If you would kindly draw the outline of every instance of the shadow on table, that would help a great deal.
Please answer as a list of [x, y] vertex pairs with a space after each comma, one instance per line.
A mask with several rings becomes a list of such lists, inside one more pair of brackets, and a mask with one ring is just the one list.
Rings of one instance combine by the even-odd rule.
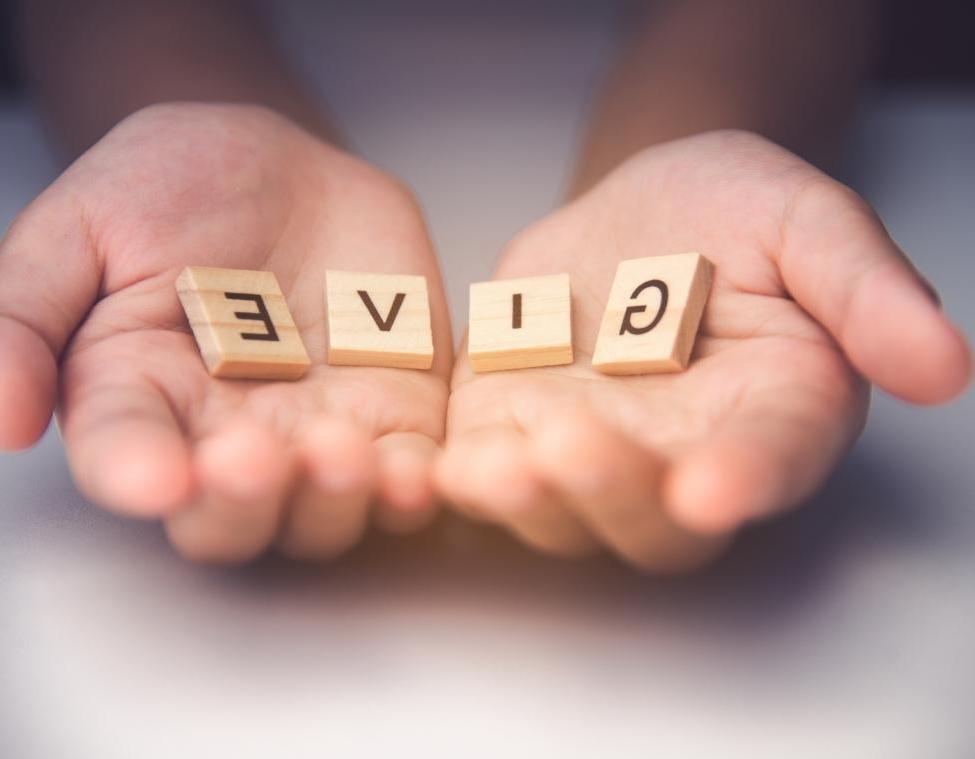
[[[349, 556], [326, 565], [310, 566], [272, 557], [238, 570], [202, 567], [179, 560], [166, 544], [159, 526], [115, 518], [85, 503], [75, 492], [66, 471], [51, 476], [48, 461], [37, 460], [49, 474], [13, 522], [26, 533], [21, 549], [5, 557], [11, 566], [28, 561], [23, 577], [30, 583], [14, 613], [33, 631], [70, 627], [74, 644], [92, 662], [121, 678], [132, 667], [187, 668], [216, 682], [242, 682], [260, 671], [287, 687], [322, 678], [346, 688], [438, 656], [456, 666], [514, 666], [526, 656], [553, 657], [563, 667], [585, 666], [583, 652], [602, 651], [618, 668], [611, 683], [642, 683], [637, 658], [754, 667], [776, 646], [807, 652], [808, 625], [830, 631], [829, 614], [861, 613], [844, 607], [837, 585], [851, 582], [850, 564], [892, 555], [929, 554], [952, 536], [943, 509], [930, 508], [921, 489], [932, 476], [922, 461], [893, 465], [874, 448], [860, 447], [844, 461], [820, 495], [793, 513], [748, 531], [723, 559], [699, 575], [677, 578], [644, 577], [607, 556], [579, 562], [548, 559], [522, 548], [501, 531], [474, 527], [448, 516], [422, 534], [406, 539], [375, 535]], [[150, 669], [146, 682], [162, 675]]]
[[599, 617], [609, 623], [647, 616], [743, 627], [743, 631], [775, 624], [802, 612], [837, 575], [837, 568], [845, 561], [894, 542], [919, 548], [937, 537], [943, 527], [935, 522], [936, 512], [927, 511], [914, 483], [924, 479], [858, 450], [844, 462], [821, 493], [795, 512], [747, 531], [725, 557], [705, 571], [689, 577], [663, 578], [642, 575], [606, 556], [578, 562], [546, 558], [524, 549], [500, 530], [471, 526], [448, 517], [422, 535], [406, 539], [375, 535], [351, 555], [325, 566], [309, 567], [274, 558], [238, 570], [196, 569], [222, 589], [246, 595], [285, 592], [321, 605], [355, 596], [357, 606], [394, 597], [401, 603], [539, 615], [557, 615], [567, 624]]

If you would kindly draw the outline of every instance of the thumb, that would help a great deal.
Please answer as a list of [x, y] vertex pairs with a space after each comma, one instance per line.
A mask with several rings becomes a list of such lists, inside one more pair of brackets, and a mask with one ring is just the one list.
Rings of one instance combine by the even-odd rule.
[[28, 206], [13, 223], [0, 244], [0, 450], [23, 449], [37, 441], [48, 424], [56, 402], [58, 360], [68, 340], [97, 297], [101, 274], [86, 217], [77, 199], [62, 193], [55, 184]]
[[889, 235], [875, 212], [855, 192], [827, 179], [810, 183], [793, 204], [779, 264], [787, 287], [797, 302], [832, 333], [858, 371], [888, 392], [911, 402], [930, 404], [948, 401], [964, 391], [971, 379], [972, 357], [964, 335], [942, 312], [929, 289]]

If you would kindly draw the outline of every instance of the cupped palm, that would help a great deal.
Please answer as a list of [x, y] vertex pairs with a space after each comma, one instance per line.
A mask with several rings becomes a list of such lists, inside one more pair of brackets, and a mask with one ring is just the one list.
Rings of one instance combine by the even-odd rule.
[[[916, 273], [889, 238], [875, 214], [856, 195], [791, 154], [757, 136], [722, 131], [651, 148], [628, 161], [589, 192], [521, 233], [506, 249], [495, 276], [502, 279], [568, 271], [572, 280], [573, 365], [474, 375], [462, 354], [453, 375], [446, 453], [436, 472], [443, 491], [468, 515], [509, 526], [523, 541], [548, 552], [573, 555], [607, 546], [631, 563], [650, 569], [673, 570], [697, 565], [715, 555], [740, 525], [798, 502], [816, 488], [862, 429], [869, 399], [866, 377], [905, 399], [924, 403], [947, 400], [966, 385], [971, 361], [964, 340], [943, 316]], [[603, 376], [591, 367], [593, 346], [612, 279], [619, 260], [690, 251], [702, 253], [716, 265], [714, 283], [689, 369], [681, 373], [622, 377]]]
[[[9, 339], [0, 351], [0, 394], [27, 390], [27, 403], [8, 413], [0, 426], [8, 445], [29, 442], [43, 427], [53, 371], [58, 374], [60, 424], [76, 480], [94, 500], [126, 513], [165, 517], [173, 543], [187, 555], [208, 560], [243, 560], [275, 544], [294, 556], [328, 556], [354, 544], [372, 514], [391, 530], [419, 526], [435, 505], [428, 471], [443, 432], [451, 354], [450, 330], [437, 266], [419, 208], [400, 183], [264, 110], [230, 106], [174, 105], [148, 109], [122, 123], [77, 162], [18, 218], [3, 244], [0, 268], [6, 302], [0, 322]], [[174, 280], [186, 264], [274, 271], [313, 364], [306, 376], [295, 383], [215, 379], [207, 373], [175, 293]], [[327, 366], [323, 286], [325, 268], [423, 274], [430, 284], [436, 360], [432, 371]]]

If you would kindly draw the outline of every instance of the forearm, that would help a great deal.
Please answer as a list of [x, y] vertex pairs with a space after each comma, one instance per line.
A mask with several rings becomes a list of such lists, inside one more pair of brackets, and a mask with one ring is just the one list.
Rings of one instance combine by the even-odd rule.
[[875, 0], [673, 0], [637, 14], [633, 31], [611, 72], [596, 106], [570, 188], [571, 196], [585, 190], [628, 156], [649, 145], [720, 127], [752, 130], [801, 153], [815, 162], [828, 161], [851, 111], [860, 84], [875, 55], [879, 10]]
[[266, 34], [261, 19], [250, 3], [232, 0], [143, 0], [135, 3], [122, 0], [27, 0], [20, 5], [19, 21], [25, 67], [40, 106], [55, 133], [72, 156], [82, 152], [122, 118], [149, 104], [171, 101], [215, 101], [252, 103], [267, 106], [331, 140], [336, 136], [312, 96], [303, 87]]

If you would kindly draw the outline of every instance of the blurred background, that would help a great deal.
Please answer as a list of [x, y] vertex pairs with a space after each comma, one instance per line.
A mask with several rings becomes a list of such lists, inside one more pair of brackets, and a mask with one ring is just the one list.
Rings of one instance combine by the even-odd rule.
[[[447, 519], [409, 541], [374, 537], [352, 555], [326, 567], [302, 567], [270, 558], [242, 571], [194, 567], [176, 558], [155, 526], [123, 520], [86, 504], [70, 480], [55, 432], [29, 453], [0, 456], [0, 757], [25, 758], [386, 756], [396, 754], [561, 757], [858, 757], [958, 759], [975, 755], [975, 592], [975, 468], [971, 458], [975, 405], [970, 393], [949, 407], [921, 411], [878, 394], [865, 436], [819, 496], [796, 513], [749, 531], [727, 557], [700, 576], [678, 579], [642, 578], [608, 558], [568, 564], [531, 555], [500, 533]], [[557, 204], [594, 90], [610, 64], [625, 8], [620, 2], [427, 2], [267, 2], [261, 7], [283, 50], [368, 158], [410, 181], [424, 204], [443, 262], [456, 325], [465, 324], [467, 283], [485, 278], [506, 239]], [[877, 206], [893, 234], [942, 293], [946, 308], [969, 335], [975, 334], [975, 232], [975, 12], [971, 3], [883, 3], [884, 34], [835, 172]], [[63, 161], [33, 103], [7, 3], [0, 52], [0, 229], [57, 175]]]

